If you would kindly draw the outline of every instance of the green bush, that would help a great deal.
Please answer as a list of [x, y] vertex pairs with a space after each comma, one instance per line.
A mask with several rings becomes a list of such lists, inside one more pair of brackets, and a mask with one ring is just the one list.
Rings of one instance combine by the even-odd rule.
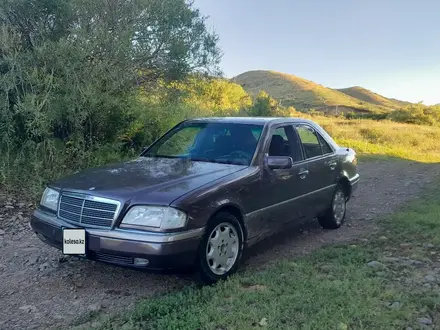
[[426, 125], [440, 125], [440, 106], [426, 106], [420, 103], [418, 104], [411, 105], [403, 109], [400, 109], [392, 112], [388, 115], [388, 119], [393, 121], [413, 124]]
[[136, 148], [151, 142], [171, 124], [187, 116], [190, 111], [176, 101], [163, 99], [159, 103], [146, 102], [139, 93], [140, 89], [151, 95], [159, 81], [174, 81], [184, 79], [190, 74], [205, 75], [217, 75], [220, 56], [216, 35], [207, 31], [204, 18], [187, 0], [136, 0], [132, 1], [78, 0], [8, 0], [0, 2], [0, 155], [0, 185], [37, 190], [48, 181], [60, 175], [105, 162], [120, 159], [138, 152]]

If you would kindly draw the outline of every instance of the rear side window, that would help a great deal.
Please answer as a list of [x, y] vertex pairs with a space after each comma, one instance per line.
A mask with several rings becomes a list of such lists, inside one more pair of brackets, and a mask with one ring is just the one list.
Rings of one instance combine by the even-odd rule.
[[320, 143], [322, 148], [322, 152], [324, 155], [328, 154], [333, 153], [333, 150], [324, 138], [318, 133], [316, 133], [318, 137], [318, 139]]
[[319, 141], [318, 137], [313, 129], [308, 126], [302, 125], [296, 128], [302, 144], [305, 153], [306, 159], [317, 157], [322, 155], [321, 145]]

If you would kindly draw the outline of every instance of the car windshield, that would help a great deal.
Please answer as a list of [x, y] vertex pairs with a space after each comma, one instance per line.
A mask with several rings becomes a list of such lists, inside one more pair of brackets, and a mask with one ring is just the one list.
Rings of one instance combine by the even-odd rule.
[[243, 165], [249, 165], [252, 159], [264, 125], [239, 124], [235, 123], [217, 123], [185, 122], [171, 130], [161, 138], [141, 156], [148, 157], [183, 158], [198, 161], [232, 164]]

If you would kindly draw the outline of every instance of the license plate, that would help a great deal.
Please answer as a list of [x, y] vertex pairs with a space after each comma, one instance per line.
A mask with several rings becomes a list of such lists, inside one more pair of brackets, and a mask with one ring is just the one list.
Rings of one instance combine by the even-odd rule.
[[72, 229], [65, 228], [63, 231], [63, 254], [68, 255], [86, 255], [86, 233], [84, 229]]

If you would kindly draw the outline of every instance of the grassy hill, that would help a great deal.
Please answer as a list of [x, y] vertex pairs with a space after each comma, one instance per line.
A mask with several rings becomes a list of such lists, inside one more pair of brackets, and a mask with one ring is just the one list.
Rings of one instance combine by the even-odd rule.
[[350, 96], [365, 102], [389, 108], [398, 108], [402, 106], [405, 102], [393, 99], [387, 98], [383, 96], [373, 92], [369, 90], [358, 86], [346, 88], [340, 89], [336, 89], [339, 91]]
[[241, 85], [250, 95], [255, 96], [262, 90], [266, 91], [270, 95], [281, 102], [283, 106], [293, 106], [300, 110], [307, 110], [312, 108], [324, 112], [370, 112], [381, 113], [388, 112], [400, 107], [398, 101], [391, 100], [365, 89], [358, 87], [347, 88], [342, 90], [332, 89], [300, 77], [274, 71], [255, 70], [257, 71], [249, 71], [232, 78], [233, 81]]

